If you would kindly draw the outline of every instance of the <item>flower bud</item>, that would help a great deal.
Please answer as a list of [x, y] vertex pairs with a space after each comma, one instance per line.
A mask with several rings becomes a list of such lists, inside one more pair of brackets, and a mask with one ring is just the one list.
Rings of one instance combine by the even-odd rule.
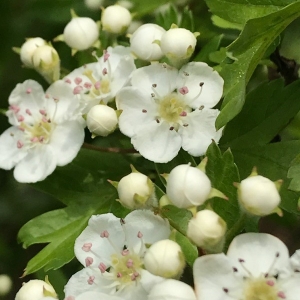
[[73, 17], [70, 22], [66, 26], [64, 30], [63, 38], [66, 44], [71, 48], [77, 50], [85, 50], [93, 46], [94, 42], [95, 44], [98, 39], [99, 35], [99, 30], [98, 26], [95, 21], [90, 18], [84, 17]]
[[25, 43], [21, 46], [20, 51], [20, 58], [23, 63], [25, 66], [33, 68], [33, 58], [32, 60], [33, 54], [38, 47], [43, 46], [47, 44], [45, 40], [41, 38], [37, 37], [35, 38], [33, 38], [27, 39]]
[[145, 175], [134, 170], [132, 173], [122, 178], [118, 184], [117, 187], [119, 198], [120, 203], [126, 207], [130, 209], [134, 209], [144, 207], [146, 207], [153, 200], [154, 188], [152, 181]]
[[196, 43], [197, 41], [195, 35], [190, 31], [184, 28], [171, 28], [162, 35], [161, 39], [160, 46], [163, 53], [170, 61], [174, 66], [178, 67], [186, 63], [193, 53], [195, 49]]
[[241, 181], [238, 188], [238, 195], [239, 201], [242, 207], [248, 212], [254, 215], [261, 216], [270, 214], [274, 212], [278, 206], [281, 200], [276, 184], [269, 179], [265, 177], [258, 175], [251, 176]]
[[45, 45], [38, 47], [34, 52], [32, 57], [33, 61], [33, 66], [47, 81], [47, 82], [51, 83], [59, 79], [60, 69], [60, 60], [57, 52], [52, 46], [48, 45]]
[[166, 32], [165, 29], [155, 24], [144, 24], [137, 29], [132, 35], [130, 39], [130, 45], [133, 53], [140, 59], [148, 61], [153, 61], [160, 60], [163, 56], [162, 52], [159, 45], [155, 42], [160, 41], [162, 35]]
[[112, 108], [108, 106], [99, 104], [92, 107], [89, 111], [87, 115], [87, 126], [90, 131], [91, 132], [93, 137], [98, 136], [106, 136], [112, 133], [116, 129], [118, 122], [116, 111]]
[[184, 269], [185, 265], [185, 260], [180, 246], [175, 242], [171, 240], [160, 240], [150, 246], [145, 255], [144, 260], [144, 264], [146, 269], [151, 273], [155, 275], [167, 278], [178, 278], [182, 273]]
[[154, 285], [150, 291], [147, 300], [196, 300], [196, 296], [192, 287], [185, 283], [174, 279], [168, 279]]
[[119, 5], [112, 5], [103, 10], [101, 18], [101, 22], [103, 27], [103, 30], [112, 33], [116, 34], [120, 34], [125, 33], [131, 22], [131, 15], [129, 11], [125, 8]]
[[48, 297], [57, 298], [57, 296], [55, 291], [52, 286], [44, 281], [40, 280], [30, 280], [30, 281], [24, 284], [23, 285], [16, 295], [15, 300], [40, 300], [44, 298], [44, 297]]
[[7, 275], [5, 274], [1, 274], [0, 277], [0, 297], [3, 296], [7, 295], [10, 291], [12, 287], [13, 284], [11, 278]]
[[205, 209], [196, 213], [196, 215], [188, 222], [187, 236], [191, 241], [199, 247], [206, 249], [210, 249], [215, 248], [215, 250], [219, 250], [216, 244], [222, 246], [227, 227], [225, 221], [217, 214], [213, 211]]
[[167, 179], [166, 193], [171, 202], [176, 206], [180, 208], [188, 208], [201, 205], [207, 200], [211, 190], [211, 183], [209, 179], [204, 172], [195, 167], [192, 167], [188, 164], [184, 164], [176, 167], [171, 171]]
[[91, 10], [100, 10], [100, 9], [103, 4], [104, 0], [84, 0], [85, 5]]

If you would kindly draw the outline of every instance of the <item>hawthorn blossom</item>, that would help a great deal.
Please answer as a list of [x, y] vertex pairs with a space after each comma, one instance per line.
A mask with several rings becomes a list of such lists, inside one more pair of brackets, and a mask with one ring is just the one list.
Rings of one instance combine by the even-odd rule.
[[194, 157], [204, 154], [212, 139], [218, 141], [221, 136], [221, 130], [215, 131], [215, 121], [219, 113], [218, 109], [210, 109], [218, 103], [222, 95], [223, 80], [217, 72], [204, 63], [198, 62], [191, 62], [182, 67], [180, 71], [165, 64], [154, 64], [138, 69], [131, 74], [131, 86], [123, 88], [116, 97], [117, 108], [123, 111], [118, 121], [121, 132], [130, 137], [132, 145], [146, 158], [155, 162], [164, 163], [173, 159], [178, 153], [181, 147]]
[[291, 263], [287, 247], [277, 238], [271, 235], [262, 233], [246, 233], [236, 237], [232, 242], [228, 250], [227, 255], [223, 254], [215, 254], [202, 256], [195, 261], [194, 268], [194, 278], [197, 297], [198, 300], [204, 300], [208, 299], [213, 300], [252, 300], [256, 299], [277, 300], [284, 299], [295, 300], [299, 299], [300, 289], [299, 278], [291, 267]]
[[65, 294], [67, 299], [76, 299], [81, 294], [87, 292], [96, 292], [114, 296], [124, 299], [136, 300], [145, 299], [150, 288], [156, 283], [163, 281], [164, 279], [158, 276], [153, 275], [143, 268], [143, 260], [146, 250], [146, 246], [150, 245], [160, 240], [168, 238], [170, 233], [169, 222], [150, 211], [144, 210], [136, 210], [127, 215], [124, 219], [119, 219], [110, 213], [92, 216], [90, 219], [87, 227], [76, 240], [74, 248], [76, 257], [85, 267], [85, 268], [73, 275], [65, 287]]
[[7, 114], [9, 121], [12, 126], [2, 133], [0, 137], [0, 168], [9, 170], [15, 167], [14, 172], [15, 179], [20, 182], [35, 182], [43, 180], [55, 170], [56, 166], [63, 166], [71, 162], [76, 156], [83, 142], [84, 136], [84, 122], [80, 114], [79, 103], [77, 99], [73, 94], [71, 87], [62, 81], [58, 81], [51, 85], [45, 94], [41, 85], [33, 80], [28, 80], [23, 83], [17, 85], [10, 95], [9, 100], [10, 105]]
[[83, 111], [83, 113], [87, 113], [90, 109], [92, 107], [102, 102], [106, 104], [113, 100], [119, 90], [128, 83], [130, 73], [136, 69], [133, 58], [130, 53], [130, 49], [122, 46], [118, 46], [114, 48], [110, 47], [104, 51], [103, 56], [99, 58], [97, 62], [87, 64], [73, 71], [64, 78], [65, 82], [69, 83], [73, 89], [73, 93], [80, 99]]

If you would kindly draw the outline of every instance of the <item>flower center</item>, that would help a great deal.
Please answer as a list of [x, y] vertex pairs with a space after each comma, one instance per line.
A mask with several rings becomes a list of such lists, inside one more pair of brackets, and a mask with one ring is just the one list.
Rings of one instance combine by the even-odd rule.
[[247, 280], [245, 284], [244, 293], [244, 300], [276, 300], [281, 298], [283, 298], [278, 295], [278, 292], [275, 284], [275, 280], [263, 278], [252, 278]]
[[129, 284], [138, 280], [139, 280], [140, 276], [140, 272], [142, 268], [143, 263], [140, 256], [134, 253], [130, 253], [130, 251], [128, 250], [123, 250], [122, 255], [116, 254], [112, 254], [111, 257], [111, 268], [110, 272], [114, 275], [115, 280], [119, 282], [121, 284], [119, 285], [124, 285]]
[[182, 113], [187, 109], [187, 106], [183, 101], [178, 98], [178, 94], [176, 93], [171, 93], [163, 98], [160, 102], [159, 105], [159, 116], [170, 123], [177, 123], [180, 118]]

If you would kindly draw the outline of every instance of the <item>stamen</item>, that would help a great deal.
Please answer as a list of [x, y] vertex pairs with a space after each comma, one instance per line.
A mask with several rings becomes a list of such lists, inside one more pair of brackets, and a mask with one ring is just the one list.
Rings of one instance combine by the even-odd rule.
[[101, 85], [101, 83], [102, 82], [99, 81], [95, 82], [94, 86], [96, 90], [99, 90]]
[[122, 276], [122, 275], [119, 271], [117, 274], [117, 278], [121, 278]]
[[108, 238], [109, 236], [109, 234], [107, 230], [104, 230], [104, 231], [100, 233], [100, 237], [103, 238]]
[[32, 114], [30, 110], [28, 109], [26, 109], [25, 112], [30, 116], [32, 116]]
[[129, 268], [132, 268], [134, 264], [133, 260], [132, 259], [128, 259], [127, 264], [126, 262], [126, 266]]
[[170, 131], [174, 130], [174, 127], [172, 125], [169, 129]]
[[129, 254], [129, 250], [127, 249], [125, 249], [121, 252], [122, 256], [127, 256]]
[[110, 55], [107, 50], [103, 50], [103, 56], [104, 62], [106, 62], [110, 56]]
[[20, 111], [20, 107], [17, 107], [19, 106], [12, 104], [14, 105], [10, 105], [9, 108], [11, 110], [16, 114]]
[[86, 252], [89, 252], [91, 250], [92, 244], [93, 243], [86, 243], [82, 246], [82, 250]]
[[233, 267], [233, 270], [234, 272], [238, 272], [238, 269], [235, 267]]
[[103, 68], [102, 73], [103, 77], [104, 76], [108, 74], [107, 68]]
[[20, 149], [24, 146], [24, 143], [22, 141], [18, 140], [17, 143], [17, 148]]
[[142, 238], [143, 236], [143, 234], [139, 231], [137, 235], [138, 238]]
[[96, 276], [89, 276], [88, 280], [87, 281], [89, 285], [92, 285], [94, 283], [95, 277]]
[[274, 261], [273, 259], [272, 263], [270, 267], [265, 275], [265, 277], [268, 277], [270, 273], [271, 274], [274, 275], [272, 274], [272, 270], [275, 264], [277, 259], [280, 255], [279, 251], [278, 253], [277, 251], [275, 254]]
[[187, 112], [186, 111], [182, 111], [179, 115], [183, 117], [187, 116]]
[[143, 113], [147, 113], [147, 110], [145, 109], [142, 110]]
[[185, 71], [183, 72], [184, 76], [190, 76], [188, 75], [190, 74]]
[[23, 122], [24, 121], [24, 117], [21, 115], [20, 114], [17, 118], [17, 119], [19, 122]]
[[240, 259], [238, 260], [242, 267], [249, 275], [250, 276], [252, 276], [251, 272], [242, 264], [246, 261], [244, 259]]
[[78, 77], [77, 76], [74, 80], [75, 84], [78, 85], [82, 82], [82, 78]]
[[157, 84], [152, 84], [152, 87], [155, 88], [157, 87]]
[[223, 290], [226, 294], [227, 293], [229, 292], [228, 288], [223, 288]]
[[46, 116], [47, 113], [46, 112], [44, 109], [40, 109], [39, 111], [41, 115]]
[[73, 90], [73, 94], [75, 95], [80, 94], [83, 89], [83, 87], [81, 86], [76, 86]]
[[274, 286], [275, 284], [276, 283], [272, 280], [269, 280], [265, 282], [270, 286]]
[[156, 122], [159, 123], [160, 123], [159, 119], [156, 119]]
[[281, 291], [277, 293], [277, 296], [282, 299], [286, 299], [286, 297], [284, 293], [284, 292]]
[[26, 93], [29, 94], [33, 91], [32, 90], [31, 88], [27, 88]]
[[125, 219], [121, 218], [120, 217], [120, 221], [121, 225], [122, 225], [126, 224]]
[[85, 82], [84, 85], [84, 86], [86, 89], [90, 89], [92, 86], [93, 85], [89, 82]]
[[93, 262], [93, 258], [91, 257], [87, 257], [85, 260], [86, 267], [89, 267]]
[[107, 268], [105, 264], [101, 262], [98, 267], [101, 272], [101, 273], [105, 273], [105, 272]]
[[188, 93], [189, 92], [188, 87], [185, 86], [183, 87], [178, 90], [180, 94], [184, 95]]
[[68, 78], [67, 78], [63, 81], [66, 83], [71, 84], [71, 80]]

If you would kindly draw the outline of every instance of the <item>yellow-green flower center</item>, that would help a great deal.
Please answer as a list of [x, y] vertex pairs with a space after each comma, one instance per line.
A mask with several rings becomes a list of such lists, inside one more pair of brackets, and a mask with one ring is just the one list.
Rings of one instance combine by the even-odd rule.
[[45, 120], [41, 120], [40, 122], [37, 122], [32, 125], [31, 126], [23, 122], [20, 124], [19, 128], [26, 133], [26, 134], [29, 138], [31, 142], [35, 143], [36, 142], [44, 143], [48, 143], [50, 139], [51, 134], [53, 130], [54, 124]]
[[278, 298], [278, 293], [277, 289], [275, 285], [275, 281], [271, 280], [266, 280], [266, 278], [258, 278], [254, 279], [250, 278], [245, 284], [244, 295], [244, 300], [277, 300]]
[[180, 99], [179, 98], [177, 93], [172, 93], [162, 99], [159, 104], [159, 116], [170, 123], [176, 123], [180, 119], [180, 115], [187, 109], [187, 105]]
[[120, 255], [118, 254], [113, 254], [111, 257], [112, 268], [110, 272], [114, 275], [115, 280], [119, 282], [121, 286], [122, 285], [127, 284], [140, 280], [140, 272], [142, 268], [143, 263], [141, 259], [137, 254], [133, 253], [130, 253], [129, 251], [125, 254]]

